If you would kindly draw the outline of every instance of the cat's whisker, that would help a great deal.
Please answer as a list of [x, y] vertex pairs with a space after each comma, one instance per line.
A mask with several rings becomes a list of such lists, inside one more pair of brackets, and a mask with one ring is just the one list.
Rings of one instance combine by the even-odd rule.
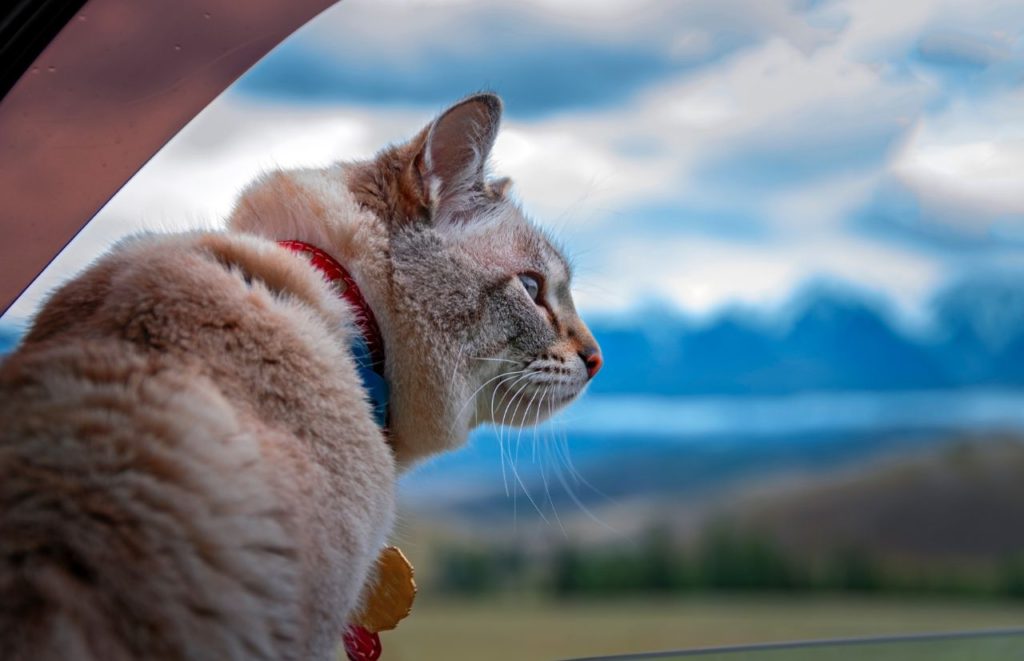
[[[537, 451], [537, 435], [538, 431], [537, 424], [540, 420], [543, 401], [550, 391], [545, 387], [537, 390], [529, 400], [522, 415], [523, 424], [528, 420], [530, 410], [534, 411], [534, 431], [534, 457], [536, 463]], [[567, 534], [558, 513], [557, 507], [551, 495], [551, 489], [547, 475], [547, 470], [542, 461], [540, 465], [541, 473], [541, 481], [544, 486], [545, 499], [551, 506], [551, 511], [563, 534]], [[510, 457], [510, 465], [518, 478], [518, 454], [524, 425], [520, 425], [516, 440], [514, 457]], [[527, 492], [524, 484], [523, 491], [529, 497], [532, 504], [548, 525], [551, 525], [544, 516], [538, 504]], [[512, 412], [513, 420], [517, 416], [521, 397]], [[517, 398], [525, 386], [516, 393]], [[535, 410], [534, 406], [535, 402], [539, 405]], [[540, 394], [541, 400], [537, 399]]]
[[537, 504], [519, 475], [517, 471], [513, 470], [513, 474], [528, 500], [537, 512], [541, 519], [546, 525], [550, 525], [550, 522], [541, 509]]
[[618, 535], [621, 531], [612, 526], [593, 513], [579, 498], [561, 473], [558, 471], [557, 475], [563, 487], [574, 503], [587, 517], [607, 530]]
[[[489, 415], [492, 422], [495, 417], [494, 406], [495, 408], [495, 397], [500, 386], [509, 381], [516, 379], [528, 371], [524, 369], [516, 371], [502, 373], [488, 379], [479, 387], [474, 392], [466, 401], [460, 409], [459, 413], [453, 422], [453, 428], [462, 412], [470, 403], [474, 402], [477, 394], [491, 383], [497, 381], [492, 390]], [[504, 488], [507, 496], [508, 494], [508, 481], [505, 469], [504, 460], [504, 453], [502, 445], [502, 440], [499, 427], [498, 439], [501, 456], [501, 469]]]
[[[542, 389], [538, 389], [534, 394], [529, 403], [523, 415], [524, 422], [528, 418], [530, 410], [536, 398], [542, 391]], [[526, 425], [521, 425], [516, 439], [515, 452], [516, 462], [518, 461], [518, 457], [520, 445], [523, 429]], [[513, 417], [516, 415], [513, 412]], [[516, 409], [518, 411], [518, 404]], [[539, 419], [539, 413], [537, 417]], [[536, 417], [535, 419], [535, 425], [536, 423]]]
[[[511, 469], [514, 475], [518, 478], [518, 472], [517, 461], [513, 455], [510, 441], [507, 448], [502, 441], [504, 430], [512, 402], [516, 402], [516, 407], [513, 411], [511, 421], [514, 422], [515, 416], [522, 401], [520, 396], [525, 388], [529, 386], [530, 382], [526, 380], [511, 397], [504, 410], [499, 428], [499, 449], [503, 452], [502, 462], [504, 462], [504, 453], [507, 452]], [[520, 380], [527, 378], [532, 375], [532, 370], [530, 374], [524, 375]], [[519, 432], [521, 435], [522, 429], [520, 426]]]
[[551, 394], [551, 390], [549, 388], [545, 388], [542, 395], [540, 402], [538, 402], [538, 408], [535, 416], [535, 420], [534, 424], [535, 428], [540, 425], [540, 417], [543, 407], [543, 405], [549, 394]]
[[[538, 443], [536, 434], [535, 432], [532, 453], [532, 460], [537, 463], [538, 460]], [[541, 405], [552, 392], [552, 386], [550, 382], [544, 384], [544, 395], [541, 400]], [[542, 406], [538, 406], [534, 424], [535, 427], [539, 425], [540, 421], [540, 415], [542, 411]], [[560, 383], [557, 379], [554, 383]], [[549, 400], [549, 407], [551, 404], [551, 400]]]
[[[519, 401], [519, 396], [523, 389], [531, 384], [527, 381], [511, 396], [510, 396], [503, 412], [499, 426], [503, 427], [506, 426], [506, 419], [508, 419], [508, 413], [512, 403]], [[536, 376], [534, 370], [526, 369], [524, 374], [511, 385], [506, 388], [510, 390], [519, 382]]]
[[[523, 414], [521, 419], [524, 423], [528, 418], [529, 411], [534, 399], [541, 390], [537, 389], [530, 400], [530, 402]], [[519, 408], [522, 404], [523, 398], [519, 398], [513, 411], [510, 421], [514, 424], [517, 417]], [[519, 424], [519, 433], [517, 436], [516, 446], [518, 451], [519, 438], [521, 438], [521, 433], [526, 424]], [[528, 383], [527, 386], [532, 385], [536, 386], [538, 384], [534, 383]]]
[[574, 482], [579, 484], [583, 479], [574, 465], [568, 451], [568, 441], [564, 430], [556, 437], [553, 436], [553, 442], [556, 452], [556, 457], [560, 459], [561, 464], [566, 468]]
[[520, 378], [524, 375], [528, 373], [528, 370], [524, 369], [511, 372], [506, 372], [499, 375], [488, 380], [490, 382], [500, 379], [492, 388], [491, 401], [491, 411], [492, 421], [493, 423], [494, 407], [500, 404], [500, 401], [495, 402], [495, 398], [498, 394], [500, 388], [514, 379]]
[[[525, 495], [545, 524], [550, 524], [547, 518], [530, 493], [527, 487], [515, 465], [511, 461], [510, 455], [510, 465], [511, 471], [516, 482], [522, 488]], [[528, 382], [520, 386], [513, 396], [513, 399], [517, 399], [521, 393], [529, 384]], [[509, 409], [507, 405], [499, 429], [505, 427], [504, 423]], [[499, 432], [499, 444], [501, 438]]]
[[[542, 482], [544, 486], [546, 498], [551, 507], [555, 519], [564, 536], [568, 539], [568, 533], [557, 511], [557, 506], [554, 501], [552, 496], [549, 482], [547, 478], [547, 467], [542, 456], [542, 461], [540, 462]], [[538, 428], [535, 423], [533, 427], [534, 439], [534, 447], [537, 447], [537, 436]], [[539, 412], [537, 418], [539, 421]], [[550, 451], [547, 447], [544, 449]]]
[[[448, 435], [450, 435], [461, 416], [464, 412], [467, 406], [475, 401], [476, 396], [489, 384], [496, 380], [511, 376], [515, 376], [523, 373], [528, 370], [517, 370], [519, 371], [502, 373], [488, 379], [471, 394], [464, 402], [454, 417], [451, 425], [448, 431]], [[493, 404], [492, 402], [491, 414], [493, 419]]]
[[510, 463], [511, 471], [516, 481], [526, 497], [545, 524], [550, 525], [549, 521], [530, 493], [518, 470], [515, 465]]
[[563, 429], [561, 440], [563, 441], [558, 446], [562, 449], [561, 456], [565, 459], [565, 464], [574, 480], [578, 483], [589, 489], [596, 494], [609, 501], [614, 501], [614, 499], [588, 481], [582, 473], [577, 469], [572, 461], [568, 443], [568, 438]]
[[[559, 453], [564, 459], [564, 466], [569, 469], [571, 476], [595, 493], [611, 502], [615, 501], [588, 482], [574, 466], [569, 455], [568, 439], [563, 428], [561, 436], [561, 443], [553, 443], [557, 460]], [[606, 522], [592, 512], [579, 498], [571, 484], [567, 482], [562, 472], [558, 470], [556, 474], [563, 487], [576, 506], [589, 518], [606, 529], [618, 535], [622, 532]], [[559, 448], [563, 452], [558, 452]]]
[[[513, 385], [523, 378], [527, 376], [528, 369], [503, 375], [507, 377], [498, 382], [492, 389], [492, 393], [490, 401], [490, 419], [495, 422], [495, 397], [499, 388], [510, 380], [514, 379]], [[497, 425], [497, 431], [502, 477], [506, 498], [509, 494], [508, 481], [505, 466], [505, 452], [502, 435], [502, 425]]]
[[[520, 394], [529, 384], [528, 380], [532, 374], [531, 370], [522, 370], [522, 374], [512, 381], [510, 386], [507, 380], [502, 381], [495, 385], [491, 401], [491, 419], [496, 423], [503, 478], [505, 482], [506, 497], [509, 495], [505, 470], [505, 459], [508, 455], [510, 466], [512, 462], [511, 451], [506, 445], [505, 435], [507, 426], [506, 421], [511, 403], [518, 400]], [[499, 421], [494, 410], [495, 398], [498, 389], [503, 386], [511, 393], [508, 397], [508, 401]], [[518, 479], [514, 464], [511, 468], [514, 475]], [[503, 393], [502, 399], [506, 398]], [[512, 388], [516, 388], [513, 393]], [[522, 382], [518, 387], [515, 387]]]
[[[507, 390], [511, 390], [517, 384], [530, 376], [530, 370], [526, 369], [508, 374], [510, 378], [498, 382], [492, 389], [492, 393], [490, 403], [490, 420], [499, 427], [504, 426], [504, 414], [500, 423], [496, 416], [495, 407], [496, 403], [495, 398], [498, 394], [500, 388], [504, 386]], [[514, 400], [513, 395], [506, 406], [505, 412]], [[498, 407], [505, 398], [504, 393], [497, 403]], [[506, 385], [511, 381], [511, 385]], [[511, 379], [513, 376], [518, 378]]]
[[[517, 410], [522, 400], [521, 396], [524, 390], [530, 385], [529, 380], [520, 386], [512, 397], [502, 416], [501, 427], [503, 431], [506, 427], [506, 419], [508, 419], [509, 407], [513, 401], [517, 402], [516, 409]], [[510, 442], [507, 450], [509, 454], [509, 459], [513, 469], [516, 470], [516, 466], [512, 454]], [[514, 422], [515, 411], [513, 414], [513, 419], [509, 421]]]

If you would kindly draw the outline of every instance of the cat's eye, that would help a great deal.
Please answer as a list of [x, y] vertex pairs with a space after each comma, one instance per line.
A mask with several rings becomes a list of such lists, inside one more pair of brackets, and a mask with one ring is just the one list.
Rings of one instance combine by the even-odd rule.
[[519, 274], [519, 279], [530, 298], [535, 302], [539, 302], [541, 291], [541, 286], [540, 277], [534, 274], [525, 273], [523, 274]]

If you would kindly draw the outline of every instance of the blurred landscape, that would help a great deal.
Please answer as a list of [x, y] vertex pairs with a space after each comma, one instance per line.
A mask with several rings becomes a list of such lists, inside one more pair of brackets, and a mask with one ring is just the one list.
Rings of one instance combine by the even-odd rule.
[[[608, 364], [585, 398], [539, 430], [481, 429], [466, 449], [428, 463], [404, 479], [399, 540], [417, 566], [432, 626], [443, 628], [444, 616], [500, 621], [476, 625], [493, 634], [538, 626], [538, 612], [565, 628], [564, 655], [690, 647], [773, 640], [1007, 625], [1024, 623], [1024, 396], [1024, 282], [976, 279], [952, 285], [935, 297], [927, 325], [903, 329], [871, 298], [834, 286], [814, 286], [772, 315], [735, 309], [699, 324], [656, 307], [640, 311], [631, 319], [593, 323]], [[507, 658], [530, 658], [531, 642], [511, 636]], [[421, 628], [392, 634], [399, 644], [420, 645]], [[602, 631], [591, 646], [587, 635], [567, 633], [574, 627]], [[697, 617], [705, 626], [690, 627], [685, 620]], [[657, 634], [630, 636], [648, 626]]]

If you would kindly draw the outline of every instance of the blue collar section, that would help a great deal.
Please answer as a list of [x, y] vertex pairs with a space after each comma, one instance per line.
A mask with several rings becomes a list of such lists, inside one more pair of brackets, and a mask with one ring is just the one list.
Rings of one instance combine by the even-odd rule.
[[388, 422], [389, 387], [383, 375], [377, 370], [367, 341], [362, 333], [355, 332], [350, 345], [350, 351], [355, 359], [358, 373], [370, 402], [375, 421], [382, 430], [386, 430]]

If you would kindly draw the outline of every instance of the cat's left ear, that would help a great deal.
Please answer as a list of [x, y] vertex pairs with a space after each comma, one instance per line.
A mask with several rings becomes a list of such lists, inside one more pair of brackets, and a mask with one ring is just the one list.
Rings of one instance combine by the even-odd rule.
[[446, 110], [427, 128], [425, 139], [415, 161], [424, 189], [423, 193], [433, 218], [458, 216], [462, 212], [470, 211], [477, 195], [486, 188], [484, 179], [486, 163], [498, 132], [502, 110], [502, 101], [495, 94], [480, 94], [465, 99]]

